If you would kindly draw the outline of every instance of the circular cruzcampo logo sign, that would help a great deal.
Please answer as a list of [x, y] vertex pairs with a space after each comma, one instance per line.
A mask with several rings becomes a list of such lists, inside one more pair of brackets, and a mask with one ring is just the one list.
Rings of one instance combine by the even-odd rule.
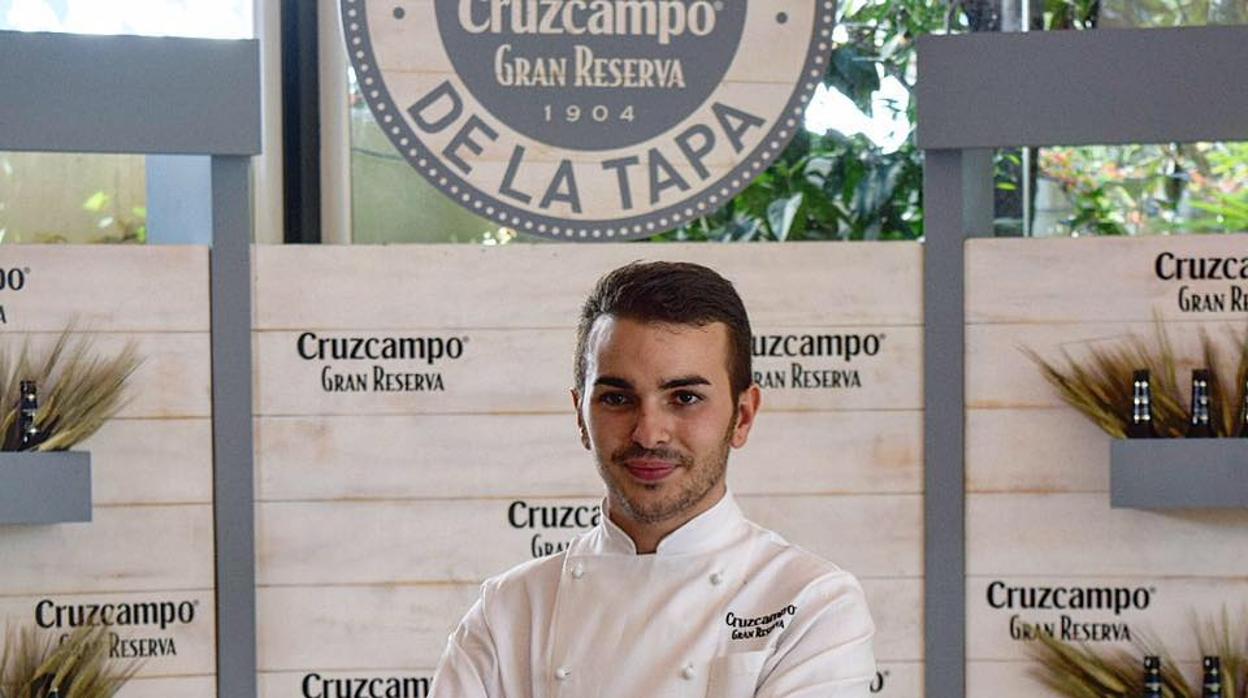
[[831, 45], [835, 0], [340, 0], [347, 47], [361, 89], [377, 121], [400, 152], [429, 181], [469, 210], [522, 232], [559, 239], [604, 240], [650, 236], [707, 214], [725, 203], [777, 157], [802, 124], [804, 108], [823, 75]]

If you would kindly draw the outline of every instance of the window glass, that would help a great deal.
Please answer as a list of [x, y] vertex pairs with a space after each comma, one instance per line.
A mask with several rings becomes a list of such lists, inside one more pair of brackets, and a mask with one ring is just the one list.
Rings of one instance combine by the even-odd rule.
[[90, 34], [122, 34], [232, 39], [254, 37], [253, 0], [0, 0], [0, 29], [19, 31], [39, 31]]
[[[970, 29], [964, 10], [931, 0], [847, 0], [837, 3], [838, 25], [833, 37], [833, 54], [822, 84], [806, 112], [805, 129], [793, 141], [780, 159], [726, 206], [682, 228], [650, 239], [712, 241], [914, 239], [922, 236], [922, 157], [914, 143], [915, 106], [912, 96], [916, 79], [915, 38], [920, 35]], [[351, 134], [353, 242], [435, 241], [498, 244], [513, 240], [538, 241], [464, 212], [430, 186], [399, 155], [377, 127], [351, 77]]]
[[[1192, 232], [1248, 232], [1248, 190], [1243, 186], [1248, 169], [1248, 143], [1172, 143], [1156, 145], [1095, 146], [1016, 149], [997, 153], [996, 234], [1046, 236], [1170, 234]], [[1103, 0], [1096, 2], [1065, 0], [1037, 5], [1032, 27], [1038, 30], [1097, 30], [1240, 24], [1248, 23], [1248, 0]]]
[[[143, 243], [147, 237], [145, 157], [136, 155], [32, 153], [0, 152], [0, 243]], [[79, 33], [84, 34], [126, 34], [236, 39], [254, 36], [251, 0], [0, 0], [0, 30]]]
[[139, 243], [146, 242], [146, 191], [145, 158], [141, 156], [43, 153], [0, 153], [0, 243]]

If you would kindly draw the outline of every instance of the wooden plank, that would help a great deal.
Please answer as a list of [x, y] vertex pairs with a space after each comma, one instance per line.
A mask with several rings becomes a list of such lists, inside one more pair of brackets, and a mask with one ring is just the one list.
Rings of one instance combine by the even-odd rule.
[[6, 561], [4, 574], [0, 576], [0, 595], [27, 595], [125, 591], [129, 592], [211, 588], [213, 584], [213, 529], [211, 507], [199, 504], [170, 506], [95, 507], [91, 523], [33, 527], [25, 526], [0, 527], [0, 560]]
[[[0, 306], [4, 307], [5, 332], [59, 331], [72, 322], [87, 330], [120, 332], [203, 331], [209, 330], [208, 248], [197, 246], [63, 245], [7, 245], [0, 249], [0, 264], [7, 281], [0, 293]], [[22, 288], [15, 288], [15, 269], [26, 279]]]
[[478, 584], [445, 584], [410, 586], [394, 585], [259, 587], [257, 591], [258, 664], [260, 672], [350, 671], [360, 669], [414, 669], [435, 666], [444, 648], [447, 637], [480, 594]]
[[209, 504], [212, 500], [212, 437], [210, 420], [206, 418], [181, 419], [113, 419], [79, 447], [91, 452], [93, 501], [97, 506], [136, 504], [179, 503]]
[[[571, 409], [562, 415], [471, 415], [263, 418], [256, 421], [259, 500], [264, 501], [343, 499], [391, 499], [440, 497], [559, 496], [597, 496], [603, 491], [600, 478], [576, 436]], [[765, 407], [746, 447], [731, 455], [730, 484], [738, 494], [915, 493], [921, 492], [921, 412], [769, 413]]]
[[877, 683], [871, 687], [871, 695], [883, 698], [924, 698], [924, 662], [911, 662], [877, 661]]
[[[1131, 650], [1131, 640], [1161, 638], [1168, 652], [1177, 659], [1197, 663], [1201, 658], [1193, 618], [1219, 618], [1226, 608], [1236, 617], [1245, 589], [1243, 578], [1070, 576], [1066, 577], [972, 577], [967, 581], [968, 635], [967, 657], [972, 660], [1025, 661], [1028, 647], [1036, 642], [1023, 624], [1048, 629], [1059, 639], [1072, 644], [1084, 642], [1097, 651]], [[1070, 589], [1106, 590], [1102, 597], [1127, 603], [1101, 603], [1098, 595], [1082, 596], [1093, 599], [1082, 608], [1052, 608], [1054, 589], [1064, 589], [1061, 605], [1080, 605]], [[1047, 593], [1046, 608], [1033, 607]]]
[[[1167, 320], [1244, 320], [1248, 310], [1248, 245], [1237, 235], [1171, 236], [1117, 238], [975, 239], [966, 243], [967, 322], [972, 323], [1003, 323], [1150, 322], [1156, 310]], [[1180, 290], [1186, 286], [1191, 293], [1220, 294], [1226, 307], [1212, 311], [1196, 310], [1181, 301]], [[1199, 264], [1233, 278], [1191, 279]], [[1045, 284], [1042, 279], [1060, 269], [1060, 276]], [[1214, 258], [1229, 259], [1230, 263], [1206, 261]], [[1183, 278], [1175, 278], [1182, 269]]]
[[[262, 672], [347, 672], [368, 669], [415, 669], [434, 666], [445, 647], [446, 639], [479, 596], [478, 584], [424, 584], [410, 585], [302, 586], [262, 587], [258, 590], [259, 665]], [[863, 583], [877, 628], [875, 652], [882, 662], [913, 662], [921, 660], [921, 579], [870, 579]]]
[[215, 674], [207, 676], [192, 676], [161, 678], [137, 678], [130, 681], [116, 694], [116, 698], [167, 698], [172, 695], [181, 698], [217, 698]]
[[966, 462], [967, 491], [979, 493], [1022, 492], [1043, 493], [1068, 492], [1109, 492], [1109, 437], [1095, 425], [1070, 407], [1017, 409], [973, 409], [966, 412]]
[[[1029, 677], [1031, 662], [1019, 662], [973, 661], [967, 663], [967, 698], [998, 698], [1003, 695], [1012, 698], [1053, 698], [1054, 692]], [[1179, 667], [1190, 683], [1199, 689], [1201, 678], [1201, 669], [1199, 664], [1191, 663], [1182, 663]], [[1143, 670], [1141, 658], [1141, 675]]]
[[[103, 358], [115, 356], [121, 353], [127, 344], [133, 344], [141, 362], [131, 378], [128, 389], [128, 400], [117, 413], [120, 418], [157, 418], [206, 417], [210, 415], [211, 392], [210, 337], [207, 332], [134, 333], [91, 333], [91, 356]], [[18, 356], [28, 341], [32, 356], [44, 356], [57, 340], [59, 333], [6, 333], [0, 346], [12, 356]]]
[[781, 327], [820, 325], [916, 325], [920, 323], [921, 248], [918, 244], [892, 242], [746, 246], [679, 244], [643, 248], [626, 244], [581, 246], [513, 244], [494, 248], [449, 245], [328, 247], [308, 246], [257, 246], [254, 253], [256, 276], [255, 325], [262, 330], [304, 330], [452, 328], [569, 328], [575, 325], [581, 303], [596, 279], [608, 270], [641, 257], [694, 261], [712, 266], [733, 281], [745, 301], [755, 324]]
[[1101, 493], [1085, 494], [970, 494], [967, 498], [967, 570], [969, 575], [1082, 575], [1163, 576], [1167, 575], [1248, 576], [1248, 558], [1241, 554], [1248, 529], [1248, 510], [1173, 511], [1166, 513], [1109, 508], [1108, 496]]
[[[346, 691], [355, 691], [357, 686], [363, 685], [365, 691], [373, 690], [372, 696], [410, 696], [421, 698], [429, 695], [434, 669], [411, 670], [401, 666], [395, 669], [366, 669], [342, 672], [328, 671], [262, 672], [258, 674], [258, 698], [284, 698], [292, 696], [313, 696], [329, 698], [338, 695], [357, 695]], [[364, 697], [370, 693], [360, 693]]]
[[779, 532], [792, 542], [830, 560], [861, 578], [878, 577], [918, 577], [922, 575], [922, 495], [844, 495], [839, 496], [785, 497], [740, 497], [741, 505], [747, 516], [761, 525]]
[[192, 675], [211, 675], [215, 670], [215, 598], [212, 589], [194, 591], [153, 591], [137, 593], [59, 594], [0, 597], [0, 622], [3, 626], [36, 628], [57, 638], [84, 623], [106, 626], [108, 631], [109, 656], [119, 662], [140, 661], [137, 677], [178, 677]]
[[[431, 345], [448, 347], [446, 357], [409, 360], [323, 360], [310, 347], [320, 346], [301, 332], [261, 332], [256, 336], [258, 376], [257, 387], [258, 412], [261, 416], [422, 414], [545, 412], [566, 413], [570, 404], [568, 391], [572, 383], [574, 331], [565, 330], [476, 330], [461, 334], [441, 332], [431, 334], [346, 332], [316, 335], [316, 340], [337, 338], [437, 338]], [[776, 383], [764, 382], [764, 398], [771, 410], [804, 410], [921, 409], [919, 370], [920, 327], [869, 328], [799, 329], [798, 333], [832, 332], [862, 335], [885, 334], [875, 356], [857, 356], [848, 362], [838, 357], [765, 358], [755, 362], [756, 376], [777, 373]], [[301, 336], [304, 353], [318, 357], [309, 360], [300, 355]], [[382, 350], [374, 344], [374, 356]]]
[[[584, 530], [570, 517], [567, 528], [540, 527], [540, 515], [565, 512], [540, 507], [579, 507], [580, 523], [590, 526], [598, 499], [430, 500], [357, 502], [263, 503], [257, 507], [258, 580], [261, 585], [304, 584], [349, 584], [478, 581], [531, 558], [546, 554]], [[847, 496], [739, 497], [747, 515], [862, 577], [918, 576], [921, 572], [921, 498], [912, 494]], [[539, 525], [530, 528], [530, 513]], [[463, 541], [478, 542], [466, 547]]]
[[[966, 328], [967, 408], [1059, 407], [1064, 405], [1055, 390], [1046, 383], [1038, 367], [1022, 350], [1030, 349], [1053, 361], [1063, 363], [1062, 352], [1066, 351], [1077, 360], [1093, 347], [1108, 348], [1119, 346], [1133, 335], [1153, 343], [1155, 329], [1153, 323], [1085, 324], [1065, 325], [1025, 324], [971, 325]], [[1221, 321], [1169, 325], [1168, 334], [1176, 355], [1178, 380], [1185, 393], [1192, 369], [1204, 366], [1198, 333], [1203, 327], [1220, 348], [1225, 362], [1235, 345], [1232, 332], [1245, 326]]]

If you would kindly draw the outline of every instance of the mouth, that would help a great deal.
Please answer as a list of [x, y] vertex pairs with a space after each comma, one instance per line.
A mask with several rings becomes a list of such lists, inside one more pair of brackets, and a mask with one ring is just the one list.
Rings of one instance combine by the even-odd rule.
[[624, 462], [624, 467], [635, 479], [649, 483], [658, 482], [668, 477], [677, 468], [676, 464], [664, 461], [644, 460], [633, 460]]

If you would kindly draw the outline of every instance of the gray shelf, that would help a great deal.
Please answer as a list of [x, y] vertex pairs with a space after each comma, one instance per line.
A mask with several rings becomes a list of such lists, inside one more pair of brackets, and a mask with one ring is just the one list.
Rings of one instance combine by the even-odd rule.
[[92, 516], [90, 454], [84, 451], [62, 451], [58, 452], [0, 452], [0, 525], [21, 524], [46, 524], [72, 522], [89, 522]]
[[1111, 445], [1111, 506], [1118, 508], [1154, 509], [1248, 508], [1248, 439], [1219, 438], [1215, 439], [1178, 439], [1114, 440]]

